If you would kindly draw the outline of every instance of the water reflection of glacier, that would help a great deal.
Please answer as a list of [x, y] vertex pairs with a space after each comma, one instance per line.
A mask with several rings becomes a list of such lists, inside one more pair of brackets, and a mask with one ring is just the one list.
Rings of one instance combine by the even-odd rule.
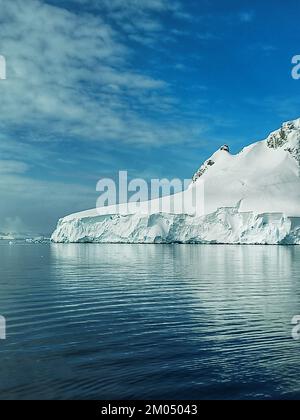
[[[260, 317], [264, 320], [271, 319], [279, 311], [284, 315], [275, 321], [279, 325], [289, 328], [290, 317], [293, 313], [295, 305], [299, 304], [300, 291], [297, 273], [300, 268], [300, 248], [294, 247], [238, 246], [198, 246], [188, 245], [184, 246], [152, 245], [86, 245], [74, 244], [66, 245], [52, 244], [51, 253], [56, 263], [57, 270], [66, 275], [71, 266], [77, 266], [78, 288], [87, 277], [106, 284], [108, 280], [115, 284], [119, 282], [124, 286], [136, 288], [135, 293], [149, 293], [149, 299], [153, 290], [161, 289], [162, 294], [169, 293], [170, 299], [186, 300], [185, 310], [191, 309], [190, 316], [197, 316], [196, 308], [208, 311], [212, 319], [217, 318], [222, 324], [222, 317], [234, 310], [238, 317], [250, 321], [251, 317]], [[74, 287], [73, 283], [61, 281], [60, 287]], [[61, 280], [69, 277], [60, 275]]]

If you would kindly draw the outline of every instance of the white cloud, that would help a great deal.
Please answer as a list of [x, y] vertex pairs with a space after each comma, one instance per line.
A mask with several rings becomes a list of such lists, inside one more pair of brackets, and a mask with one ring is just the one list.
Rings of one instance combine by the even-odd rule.
[[254, 20], [255, 16], [255, 15], [254, 11], [244, 11], [240, 13], [239, 16], [240, 21], [244, 23], [250, 23]]
[[0, 160], [0, 175], [5, 174], [21, 174], [26, 172], [30, 168], [29, 167], [26, 163], [17, 161], [5, 160]]
[[246, 103], [261, 109], [270, 113], [274, 118], [274, 114], [278, 119], [278, 125], [284, 121], [290, 121], [299, 118], [300, 99], [295, 97], [277, 96], [267, 96], [269, 97], [259, 98], [259, 99], [251, 97], [252, 98], [246, 98], [245, 101]]
[[[0, 107], [0, 130], [21, 127], [42, 140], [65, 137], [77, 137], [85, 140], [116, 141], [135, 143], [151, 142], [157, 144], [164, 142], [174, 142], [187, 136], [189, 132], [179, 123], [170, 125], [167, 113], [170, 109], [170, 97], [167, 83], [132, 68], [132, 60], [134, 53], [126, 44], [124, 34], [110, 23], [105, 14], [95, 15], [88, 13], [78, 13], [35, 0], [15, 0], [11, 2], [0, 0], [1, 6], [0, 50], [7, 60], [7, 80], [0, 85], [1, 102]], [[179, 7], [166, 0], [148, 1], [130, 1], [125, 9], [118, 0], [100, 2], [116, 20], [122, 21], [120, 14], [128, 16], [136, 31], [139, 24], [143, 27], [143, 33], [152, 33], [159, 30], [159, 20], [147, 14], [162, 10], [177, 12]], [[161, 117], [159, 124], [145, 116], [148, 111], [159, 113]], [[135, 12], [144, 15], [144, 20], [132, 19]]]
[[[180, 19], [185, 19], [189, 15], [183, 8], [181, 0], [126, 0], [128, 1], [120, 0], [68, 0], [67, 2], [71, 4], [77, 4], [85, 6], [86, 10], [98, 10], [106, 12], [109, 16], [111, 18], [120, 23], [125, 22], [126, 20], [130, 21], [132, 25], [138, 24], [137, 25], [141, 26], [144, 18], [149, 20], [149, 17], [152, 17], [153, 13], [168, 13]], [[155, 26], [158, 23], [152, 22]]]

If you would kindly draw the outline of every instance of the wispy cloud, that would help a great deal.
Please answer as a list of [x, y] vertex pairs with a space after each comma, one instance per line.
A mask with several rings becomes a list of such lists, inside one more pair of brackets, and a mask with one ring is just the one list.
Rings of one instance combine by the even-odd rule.
[[256, 98], [246, 98], [245, 102], [262, 110], [276, 116], [280, 122], [287, 121], [299, 118], [300, 99], [295, 97], [278, 96], [274, 95], [258, 99]]
[[240, 21], [244, 23], [250, 23], [254, 20], [255, 16], [255, 15], [254, 11], [248, 10], [249, 11], [244, 11], [240, 12], [238, 16], [239, 16]]
[[[12, 2], [4, 2], [2, 8], [0, 35], [0, 51], [6, 56], [8, 64], [8, 80], [1, 84], [1, 102], [0, 107], [2, 127], [15, 130], [19, 127], [28, 131], [34, 131], [36, 137], [45, 140], [72, 137], [85, 140], [129, 142], [134, 143], [176, 141], [187, 135], [187, 130], [179, 125], [170, 124], [168, 116], [160, 119], [159, 125], [145, 115], [149, 112], [159, 113], [162, 118], [170, 104], [167, 82], [136, 70], [133, 66], [134, 51], [124, 42], [122, 33], [106, 19], [98, 14], [80, 13], [44, 3], [38, 0], [16, 0]], [[180, 9], [166, 1], [158, 0], [153, 2], [129, 2], [125, 9], [120, 2], [101, 2], [101, 7], [107, 9], [109, 15], [125, 25], [126, 15], [135, 28], [141, 25], [144, 32], [151, 33], [159, 31], [159, 20], [150, 20], [148, 14], [161, 10], [176, 12]], [[144, 16], [144, 20], [132, 19], [132, 14], [138, 12]], [[150, 96], [157, 99], [155, 103], [151, 102], [147, 109], [147, 100]], [[138, 111], [143, 107], [143, 117]], [[79, 1], [84, 5], [86, 1]]]
[[221, 38], [217, 35], [211, 32], [202, 32], [204, 33], [200, 33], [196, 34], [196, 38], [202, 41], [206, 41], [217, 40]]
[[249, 45], [248, 50], [251, 52], [260, 53], [266, 56], [270, 56], [279, 50], [278, 49], [275, 45], [260, 42], [255, 44]]
[[29, 168], [29, 167], [26, 163], [17, 161], [4, 160], [0, 160], [0, 175], [5, 174], [9, 174], [13, 173], [14, 174], [19, 173], [21, 174], [27, 172], [27, 171]]

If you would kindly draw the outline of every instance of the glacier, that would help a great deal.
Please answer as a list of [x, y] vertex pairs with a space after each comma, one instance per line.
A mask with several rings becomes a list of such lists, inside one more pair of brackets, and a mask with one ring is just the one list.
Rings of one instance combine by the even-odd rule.
[[175, 206], [171, 213], [164, 204], [167, 197], [160, 199], [161, 206], [156, 211], [155, 200], [143, 203], [136, 206], [124, 204], [94, 209], [71, 215], [59, 220], [57, 227], [51, 238], [53, 242], [64, 243], [130, 243], [161, 244], [165, 243], [192, 244], [252, 244], [275, 245], [300, 245], [300, 119], [282, 124], [281, 128], [270, 134], [267, 139], [250, 145], [235, 155], [231, 154], [229, 146], [225, 144], [205, 162], [194, 175], [188, 190], [174, 195], [172, 199], [175, 203], [183, 200], [190, 201], [193, 192], [204, 188], [203, 195], [204, 205], [198, 213], [192, 205], [185, 206], [185, 213], [179, 211], [180, 206]]

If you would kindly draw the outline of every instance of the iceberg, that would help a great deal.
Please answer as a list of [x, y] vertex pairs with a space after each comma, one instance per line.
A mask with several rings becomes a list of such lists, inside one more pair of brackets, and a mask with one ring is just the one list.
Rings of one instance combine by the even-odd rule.
[[[300, 119], [282, 124], [280, 129], [273, 132], [264, 140], [250, 145], [237, 154], [231, 154], [229, 146], [225, 144], [205, 162], [194, 175], [188, 190], [171, 196], [175, 208], [171, 212], [165, 204], [170, 197], [160, 198], [160, 206], [156, 206], [158, 199], [145, 202], [135, 206], [124, 204], [94, 209], [71, 215], [59, 220], [57, 227], [51, 238], [54, 243], [130, 243], [161, 244], [165, 243], [194, 244], [254, 244], [277, 245], [300, 245]], [[201, 211], [195, 211], [195, 207], [190, 202], [194, 192], [203, 190], [203, 194], [196, 195], [204, 201], [198, 207]], [[188, 202], [184, 212], [180, 211], [182, 201]]]

